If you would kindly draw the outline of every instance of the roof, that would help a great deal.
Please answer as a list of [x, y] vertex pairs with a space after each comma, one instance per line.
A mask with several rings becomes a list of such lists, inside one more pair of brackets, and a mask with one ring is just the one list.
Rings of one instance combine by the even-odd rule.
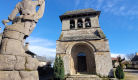
[[130, 61], [138, 61], [138, 55], [134, 55], [136, 56]]
[[71, 18], [83, 16], [97, 15], [99, 16], [101, 11], [97, 11], [91, 8], [86, 8], [88, 9], [82, 9], [70, 11], [65, 12], [63, 15], [59, 16], [62, 22], [62, 19]]
[[98, 36], [93, 34], [89, 35], [85, 35], [79, 36], [72, 36], [64, 37], [63, 36], [62, 41], [68, 41], [81, 40], [89, 40], [98, 39], [102, 39]]
[[[46, 57], [42, 57], [37, 55], [29, 50], [27, 46], [25, 45], [23, 45], [23, 49], [26, 51], [24, 52], [32, 56], [34, 56], [35, 55], [37, 60], [40, 61], [42, 61], [47, 62], [47, 61]], [[29, 44], [28, 42], [27, 44]]]
[[119, 60], [117, 58], [113, 57], [110, 58], [113, 60]]
[[70, 11], [65, 12], [63, 15], [68, 15], [77, 14], [86, 13], [95, 12], [97, 11], [91, 8], [87, 8], [89, 9], [83, 9]]
[[23, 45], [23, 49], [25, 50], [25, 53], [32, 55], [36, 55], [36, 54], [30, 51], [27, 47], [28, 46]]
[[46, 57], [43, 57], [36, 55], [36, 58], [37, 60], [47, 62], [47, 61]]
[[74, 30], [62, 31], [60, 36], [58, 40], [61, 41], [74, 41], [87, 40], [99, 40], [107, 38], [106, 37], [101, 29], [97, 28], [99, 29], [96, 28], [92, 28], [94, 29], [80, 29]]

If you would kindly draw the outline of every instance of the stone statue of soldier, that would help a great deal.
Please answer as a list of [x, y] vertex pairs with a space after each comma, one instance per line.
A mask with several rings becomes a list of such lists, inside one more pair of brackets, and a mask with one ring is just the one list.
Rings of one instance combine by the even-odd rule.
[[[24, 32], [25, 30], [25, 35], [28, 36], [29, 36], [31, 32], [32, 32], [35, 27], [37, 22], [38, 22], [38, 18], [39, 19], [43, 16], [45, 4], [45, 0], [38, 0], [34, 1], [30, 0], [24, 0], [18, 3], [17, 4], [13, 11], [12, 12], [8, 17], [8, 20], [4, 20], [2, 21], [4, 25], [8, 25], [6, 23], [10, 22], [11, 20], [13, 24], [16, 23], [20, 22], [20, 19], [24, 24], [25, 29]], [[36, 13], [36, 7], [39, 6], [40, 6], [38, 11]], [[20, 14], [20, 16], [16, 17], [16, 16], [19, 12]]]
[[[45, 0], [34, 0], [36, 1], [28, 0], [24, 0], [20, 2], [19, 2], [11, 13], [8, 17], [8, 20], [3, 20], [2, 22], [6, 27], [7, 25], [7, 23], [11, 21], [12, 21], [12, 24], [22, 24], [24, 27], [22, 32], [24, 33], [24, 37], [22, 41], [22, 45], [24, 44], [25, 40], [31, 33], [35, 27], [37, 22], [38, 22], [38, 18], [39, 19], [43, 16], [44, 12], [45, 4]], [[36, 7], [39, 6], [39, 9], [36, 13]], [[15, 16], [19, 13], [21, 14], [19, 16]]]
[[[0, 49], [0, 80], [39, 80], [37, 68], [38, 68], [38, 60], [35, 60], [37, 59], [31, 57], [30, 55], [26, 54], [22, 47], [25, 40], [31, 33], [35, 27], [38, 20], [39, 19], [43, 16], [44, 12], [45, 4], [45, 0], [24, 0], [20, 2], [16, 4], [16, 6], [12, 12], [8, 17], [8, 20], [3, 20], [2, 22], [5, 26], [4, 31], [2, 37], [2, 39]], [[8, 21], [9, 22], [12, 21], [12, 25], [7, 25]], [[36, 11], [36, 7], [39, 6], [39, 8], [37, 12]], [[21, 14], [19, 16], [15, 16], [19, 13]]]

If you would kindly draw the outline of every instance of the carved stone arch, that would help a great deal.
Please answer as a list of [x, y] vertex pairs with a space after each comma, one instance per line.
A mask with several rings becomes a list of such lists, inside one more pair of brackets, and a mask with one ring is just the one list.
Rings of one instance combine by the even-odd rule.
[[72, 46], [78, 43], [84, 43], [90, 45], [94, 52], [98, 51], [97, 50], [95, 46], [91, 43], [87, 41], [83, 41], [79, 42], [73, 42], [68, 45], [65, 50], [65, 53], [67, 53], [67, 49], [68, 49], [70, 45], [70, 48], [74, 47]]
[[87, 63], [86, 61], [87, 67], [87, 71], [88, 73], [92, 73], [95, 74], [96, 70], [95, 57], [94, 59], [95, 54], [94, 56], [95, 48], [92, 46], [94, 45], [92, 45], [87, 42], [83, 41], [78, 41], [80, 42], [76, 42], [69, 44], [68, 49], [67, 47], [66, 53], [70, 58], [69, 59], [70, 73], [72, 74], [76, 74], [77, 70], [78, 72], [78, 67], [77, 58], [79, 53], [82, 52], [86, 54], [86, 59]]

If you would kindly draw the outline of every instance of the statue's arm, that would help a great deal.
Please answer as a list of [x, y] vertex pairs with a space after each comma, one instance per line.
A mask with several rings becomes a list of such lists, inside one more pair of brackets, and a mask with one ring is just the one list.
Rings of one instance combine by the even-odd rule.
[[19, 2], [14, 9], [8, 17], [8, 20], [13, 21], [13, 20], [19, 12]]
[[40, 6], [38, 11], [33, 15], [34, 19], [34, 20], [38, 20], [38, 19], [42, 18], [43, 14], [44, 14], [45, 4], [45, 0], [37, 0], [38, 2], [39, 7]]
[[2, 20], [2, 22], [6, 27], [7, 23], [9, 23], [10, 21], [14, 21], [13, 20], [19, 12], [19, 7], [18, 9], [19, 2], [14, 9], [8, 17], [8, 20]]

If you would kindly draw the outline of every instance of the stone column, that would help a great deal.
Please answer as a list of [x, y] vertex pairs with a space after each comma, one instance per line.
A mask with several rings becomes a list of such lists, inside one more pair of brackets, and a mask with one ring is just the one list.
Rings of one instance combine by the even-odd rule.
[[78, 26], [77, 19], [73, 19], [75, 20], [75, 29], [78, 29]]
[[85, 23], [85, 18], [82, 19], [83, 24], [83, 28], [86, 28]]

